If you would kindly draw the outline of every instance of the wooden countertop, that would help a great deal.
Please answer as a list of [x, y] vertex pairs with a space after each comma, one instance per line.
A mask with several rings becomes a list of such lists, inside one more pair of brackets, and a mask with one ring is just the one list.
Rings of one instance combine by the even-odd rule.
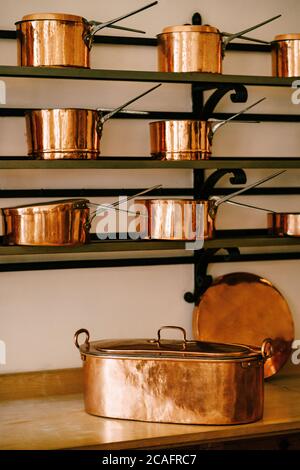
[[150, 423], [101, 418], [88, 415], [83, 410], [82, 394], [78, 393], [42, 396], [20, 399], [16, 394], [12, 400], [3, 399], [0, 403], [0, 449], [59, 449], [72, 448], [119, 449], [145, 448], [181, 445], [190, 445], [237, 439], [250, 438], [300, 431], [300, 375], [281, 374], [266, 383], [265, 392], [265, 410], [263, 420], [248, 425], [218, 426], [178, 425]]

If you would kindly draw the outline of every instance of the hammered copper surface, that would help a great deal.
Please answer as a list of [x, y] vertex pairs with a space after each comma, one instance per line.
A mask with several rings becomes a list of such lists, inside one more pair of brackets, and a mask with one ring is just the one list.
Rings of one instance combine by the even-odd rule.
[[263, 364], [258, 360], [247, 361], [219, 362], [195, 360], [155, 359], [139, 359], [105, 358], [90, 356], [84, 356], [83, 366], [84, 370], [84, 392], [85, 408], [88, 413], [95, 415], [114, 418], [171, 423], [192, 424], [238, 424], [250, 422], [261, 419], [263, 412]]
[[151, 153], [152, 156], [165, 160], [206, 160], [211, 156], [212, 130], [213, 123], [208, 121], [188, 120], [170, 120], [168, 121], [159, 121], [150, 123], [150, 131]]
[[79, 16], [60, 14], [41, 14], [39, 15], [27, 15], [23, 20], [16, 23], [17, 36], [18, 62], [19, 66], [74, 67], [79, 67], [90, 68], [90, 51], [84, 40], [85, 35], [89, 33], [89, 23], [83, 18]]
[[276, 36], [273, 42], [271, 43], [272, 47], [272, 72], [273, 76], [282, 77], [296, 77], [300, 76], [300, 34], [288, 34]]
[[97, 131], [97, 126], [99, 118], [99, 113], [95, 110], [81, 109], [62, 109], [46, 109], [29, 111], [25, 113], [27, 134], [28, 155], [41, 159], [95, 159], [99, 157], [100, 153], [100, 136]]
[[135, 206], [142, 214], [148, 217], [146, 236], [152, 239], [165, 240], [200, 240], [213, 238], [214, 232], [214, 219], [210, 214], [211, 202], [202, 200], [172, 199], [151, 199], [143, 200], [135, 199]]
[[158, 70], [164, 72], [199, 72], [222, 73], [222, 38], [220, 32], [215, 28], [207, 26], [185, 26], [175, 27], [177, 26], [168, 28], [157, 36], [158, 45], [157, 49], [158, 53]]
[[277, 289], [267, 280], [250, 273], [232, 273], [217, 278], [201, 297], [199, 304], [194, 310], [193, 317], [193, 329], [194, 337], [198, 340], [248, 344], [255, 346], [260, 345], [264, 338], [269, 336], [273, 341], [274, 355], [265, 362], [264, 373], [266, 378], [277, 373], [290, 357], [291, 347], [294, 337], [294, 328], [293, 319], [287, 302]]
[[84, 244], [87, 240], [89, 227], [89, 209], [86, 200], [71, 200], [68, 202], [59, 201], [44, 204], [2, 209], [2, 213], [4, 216], [4, 243], [10, 245], [54, 246], [75, 246]]
[[267, 217], [269, 233], [276, 236], [283, 237], [285, 236], [300, 237], [300, 213], [268, 213]]

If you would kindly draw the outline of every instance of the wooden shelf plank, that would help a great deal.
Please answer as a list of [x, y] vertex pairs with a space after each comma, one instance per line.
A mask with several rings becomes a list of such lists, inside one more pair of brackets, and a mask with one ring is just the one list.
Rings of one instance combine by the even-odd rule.
[[215, 74], [192, 72], [177, 73], [148, 71], [114, 70], [76, 68], [67, 67], [59, 68], [35, 67], [28, 67], [10, 66], [0, 65], [0, 77], [40, 78], [65, 79], [97, 80], [120, 81], [147, 82], [174, 83], [197, 83], [202, 85], [207, 88], [216, 88], [225, 84], [240, 84], [252, 86], [272, 86], [290, 87], [297, 77], [281, 78], [269, 76], [256, 76]]
[[0, 170], [40, 169], [55, 170], [60, 170], [65, 169], [69, 170], [96, 169], [155, 169], [168, 170], [189, 169], [242, 168], [248, 169], [253, 168], [273, 168], [278, 169], [300, 168], [300, 157], [294, 158], [284, 157], [280, 158], [264, 157], [259, 158], [239, 157], [234, 158], [222, 157], [213, 157], [209, 160], [195, 161], [165, 161], [155, 160], [149, 157], [105, 157], [94, 160], [35, 160], [25, 157], [0, 157]]

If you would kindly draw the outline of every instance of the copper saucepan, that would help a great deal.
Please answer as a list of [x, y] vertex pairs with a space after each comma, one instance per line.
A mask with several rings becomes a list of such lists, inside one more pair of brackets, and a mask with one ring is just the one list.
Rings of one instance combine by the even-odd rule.
[[263, 101], [265, 97], [232, 116], [228, 120], [218, 121], [192, 120], [173, 120], [150, 122], [150, 151], [152, 156], [164, 160], [205, 160], [210, 158], [212, 152], [211, 148], [214, 134], [218, 129]]
[[142, 33], [142, 31], [124, 27], [115, 26], [113, 24], [153, 6], [159, 2], [156, 1], [134, 11], [104, 23], [93, 21], [89, 21], [82, 17], [74, 15], [55, 13], [40, 13], [27, 15], [23, 17], [21, 21], [16, 22], [18, 55], [18, 66], [24, 66], [68, 67], [75, 67], [90, 68], [90, 52], [95, 34], [102, 29], [108, 27]]
[[[117, 201], [110, 205], [92, 204], [88, 199], [72, 199], [55, 201], [1, 209], [4, 220], [4, 244], [9, 245], [48, 246], [64, 246], [75, 247], [89, 242], [89, 232], [93, 219], [98, 215], [111, 209], [118, 210], [123, 210], [119, 207], [126, 201], [161, 187], [161, 185], [157, 185], [130, 197]], [[90, 206], [95, 206], [98, 208], [92, 212], [90, 210]]]
[[292, 34], [285, 34], [277, 35], [271, 43], [272, 53], [272, 72], [273, 76], [282, 77], [300, 77], [300, 33], [294, 33]]
[[228, 201], [229, 204], [246, 207], [249, 208], [265, 212], [267, 213], [267, 221], [268, 231], [270, 235], [281, 237], [289, 236], [294, 237], [300, 237], [300, 212], [280, 212], [272, 211], [269, 209], [264, 208], [248, 204], [241, 203], [233, 201]]
[[281, 15], [276, 16], [256, 25], [234, 34], [221, 32], [216, 28], [209, 25], [196, 26], [194, 25], [187, 25], [173, 26], [165, 28], [162, 33], [157, 36], [158, 44], [158, 67], [159, 71], [168, 72], [199, 72], [222, 73], [222, 62], [227, 44], [234, 39], [239, 38], [264, 43], [266, 42], [250, 38], [243, 36], [247, 33], [280, 17]]
[[[135, 200], [135, 211], [143, 215], [143, 219], [138, 227], [138, 230], [143, 238], [166, 240], [205, 240], [214, 238], [215, 228], [215, 223], [218, 207], [222, 204], [243, 193], [246, 191], [274, 178], [286, 170], [281, 171], [248, 185], [241, 189], [221, 198], [211, 198], [207, 200], [167, 199], [145, 199]], [[238, 204], [247, 207], [249, 206], [240, 203]]]
[[27, 132], [28, 155], [40, 159], [97, 159], [100, 155], [100, 144], [104, 123], [114, 115], [119, 112], [125, 107], [141, 98], [160, 86], [160, 84], [130, 100], [106, 114], [101, 110], [80, 109], [70, 108], [31, 110], [25, 113], [26, 126]]
[[[249, 423], [262, 418], [264, 394], [263, 367], [264, 363], [273, 353], [273, 346], [270, 339], [264, 339], [259, 349], [237, 344], [225, 344], [187, 340], [184, 328], [172, 326], [165, 326], [158, 329], [157, 338], [139, 339], [118, 339], [91, 341], [89, 332], [85, 329], [78, 330], [74, 336], [74, 342], [80, 353], [83, 367], [85, 411], [93, 415], [114, 418], [167, 423], [223, 425]], [[162, 332], [167, 329], [181, 331], [182, 339], [163, 339]], [[80, 345], [79, 335], [84, 335], [85, 339]]]

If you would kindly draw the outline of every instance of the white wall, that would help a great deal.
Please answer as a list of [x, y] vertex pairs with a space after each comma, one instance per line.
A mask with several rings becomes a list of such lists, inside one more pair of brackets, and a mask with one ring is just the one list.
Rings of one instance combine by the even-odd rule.
[[[7, 344], [7, 366], [0, 366], [3, 372], [75, 367], [80, 365], [79, 356], [73, 345], [72, 338], [74, 331], [82, 326], [90, 329], [92, 338], [140, 336], [153, 336], [159, 326], [170, 323], [184, 326], [191, 333], [192, 306], [183, 301], [183, 293], [193, 287], [193, 266], [160, 267], [148, 267], [0, 273], [0, 338]], [[300, 2], [293, 0], [264, 0], [235, 0], [202, 2], [198, 0], [159, 0], [159, 6], [126, 21], [126, 25], [144, 28], [149, 38], [155, 36], [164, 26], [188, 22], [195, 11], [200, 11], [204, 21], [227, 31], [236, 31], [279, 13], [284, 14], [281, 19], [255, 33], [257, 37], [270, 41], [276, 34], [299, 31]], [[50, 107], [58, 106], [97, 107], [113, 107], [147, 88], [147, 84], [24, 79], [7, 79], [7, 106]], [[146, 186], [162, 182], [166, 187], [191, 185], [191, 172], [187, 171], [46, 171], [16, 171], [0, 171], [0, 187], [4, 188], [133, 187]], [[265, 123], [258, 124], [232, 123], [215, 135], [214, 156], [299, 156], [300, 150], [299, 124]], [[97, 0], [30, 0], [24, 1], [3, 2], [0, 29], [13, 29], [15, 21], [27, 13], [42, 11], [62, 11], [82, 15], [89, 19], [105, 20], [136, 8], [148, 1], [126, 0], [113, 0], [109, 2]], [[298, 293], [299, 261], [285, 262], [216, 264], [209, 267], [214, 276], [227, 272], [246, 271], [260, 274], [273, 282], [287, 298], [294, 315], [296, 327], [296, 338], [300, 336], [300, 306]], [[128, 155], [145, 156], [150, 153], [147, 121], [124, 121], [112, 120], [105, 128], [102, 149], [102, 155]], [[156, 70], [156, 49], [151, 47], [104, 46], [96, 45], [92, 52], [92, 68], [151, 70]], [[183, 85], [164, 85], [159, 90], [136, 105], [134, 109], [191, 110], [190, 87]], [[0, 118], [0, 155], [26, 155], [26, 148], [24, 122], [22, 118]], [[227, 54], [224, 63], [224, 73], [270, 75], [270, 57], [266, 54], [244, 54], [231, 52]], [[275, 112], [298, 113], [300, 109], [290, 104], [291, 89], [249, 88], [249, 103], [265, 95], [268, 99], [256, 112]], [[218, 228], [261, 227], [265, 225], [263, 214], [230, 207], [220, 209]], [[258, 203], [275, 210], [299, 210], [299, 197], [249, 198], [249, 203]], [[16, 41], [0, 40], [0, 64], [16, 65]], [[294, 169], [270, 184], [282, 185], [299, 185], [299, 171]], [[218, 111], [233, 111], [241, 109], [242, 105], [231, 103], [226, 97], [218, 107]], [[265, 170], [247, 171], [250, 181], [270, 172]], [[0, 201], [3, 207], [22, 202], [8, 199]]]

